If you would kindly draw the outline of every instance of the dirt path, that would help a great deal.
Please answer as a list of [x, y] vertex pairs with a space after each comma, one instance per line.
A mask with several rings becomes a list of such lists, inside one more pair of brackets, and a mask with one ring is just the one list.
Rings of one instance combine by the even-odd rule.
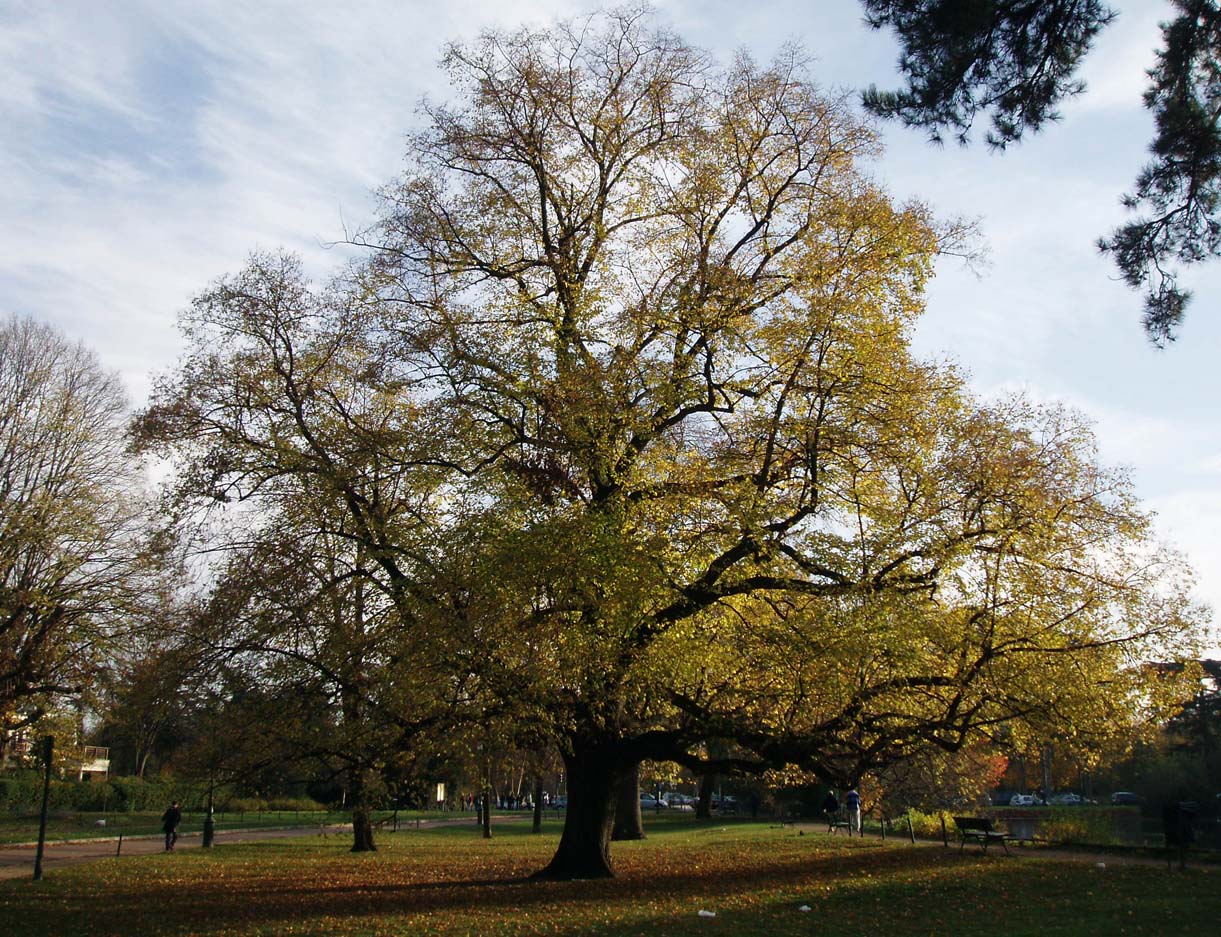
[[[1178, 867], [1178, 856], [1176, 852], [1169, 853], [1169, 863], [1165, 854], [1161, 856], [1102, 849], [1093, 852], [1087, 848], [1068, 848], [1046, 845], [1034, 845], [1012, 842], [1008, 844], [1008, 859], [1037, 858], [1059, 861], [1083, 862], [1101, 866], [1115, 866]], [[826, 836], [843, 834], [827, 834], [825, 823], [799, 824], [795, 827], [808, 835]], [[1215, 861], [1206, 861], [1189, 851], [1186, 857], [1186, 865], [1196, 868], [1219, 869]], [[946, 852], [977, 854], [983, 852], [977, 845], [969, 844], [962, 850], [955, 837], [951, 836]], [[995, 856], [1002, 861], [1007, 858], [1005, 851], [999, 846], [992, 846], [986, 851], [989, 857]], [[917, 838], [917, 844], [925, 846], [940, 846], [943, 842], [939, 839]], [[906, 839], [906, 835], [891, 833], [887, 839]], [[876, 833], [870, 832], [863, 838], [874, 840], [880, 839]]]

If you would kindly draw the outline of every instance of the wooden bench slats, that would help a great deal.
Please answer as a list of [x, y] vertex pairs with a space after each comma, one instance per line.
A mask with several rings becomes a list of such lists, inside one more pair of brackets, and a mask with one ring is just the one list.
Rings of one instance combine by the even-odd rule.
[[960, 853], [968, 840], [980, 843], [982, 850], [986, 853], [988, 845], [994, 842], [1000, 843], [1008, 856], [1007, 842], [1011, 837], [1007, 834], [995, 828], [992, 820], [987, 818], [967, 817], [953, 817], [960, 840]]

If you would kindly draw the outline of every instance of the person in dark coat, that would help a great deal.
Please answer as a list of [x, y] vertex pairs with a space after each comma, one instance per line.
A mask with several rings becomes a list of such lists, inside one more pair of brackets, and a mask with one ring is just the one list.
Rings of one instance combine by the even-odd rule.
[[839, 809], [839, 804], [834, 790], [829, 790], [822, 803], [822, 810], [828, 822], [828, 832], [834, 832], [834, 826]]
[[173, 851], [178, 835], [176, 831], [182, 817], [179, 802], [175, 800], [162, 816], [162, 828], [165, 835], [165, 851]]

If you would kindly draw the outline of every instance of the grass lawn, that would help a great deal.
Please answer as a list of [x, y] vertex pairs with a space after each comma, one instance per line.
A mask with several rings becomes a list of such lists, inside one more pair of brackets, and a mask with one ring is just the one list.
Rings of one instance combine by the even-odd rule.
[[944, 850], [937, 846], [807, 835], [761, 823], [704, 823], [660, 820], [650, 825], [647, 841], [614, 845], [617, 878], [609, 881], [546, 884], [525, 880], [550, 857], [557, 841], [557, 823], [535, 837], [526, 823], [501, 825], [491, 841], [482, 840], [472, 827], [427, 829], [380, 836], [378, 853], [351, 856], [345, 836], [287, 841], [114, 860], [57, 870], [43, 882], [0, 881], [0, 932], [26, 937], [88, 935], [349, 935], [483, 934], [812, 935], [1030, 935], [1213, 934], [1221, 920], [1221, 869], [1168, 871], [1165, 866], [1097, 867], [1095, 863]]

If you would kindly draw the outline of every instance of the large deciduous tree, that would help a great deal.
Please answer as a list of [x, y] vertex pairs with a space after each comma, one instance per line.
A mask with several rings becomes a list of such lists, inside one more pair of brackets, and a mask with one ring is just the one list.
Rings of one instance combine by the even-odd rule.
[[139, 471], [124, 450], [124, 397], [118, 379], [103, 370], [94, 354], [45, 325], [12, 317], [0, 324], [0, 724], [18, 725], [39, 716], [56, 697], [78, 694], [89, 686], [110, 640], [137, 609], [142, 563], [148, 558], [140, 539]]
[[953, 246], [957, 231], [935, 225], [921, 205], [895, 206], [859, 167], [877, 143], [842, 103], [819, 95], [791, 53], [762, 68], [743, 56], [723, 70], [676, 38], [625, 13], [571, 27], [488, 37], [446, 55], [459, 103], [428, 108], [432, 126], [414, 139], [410, 172], [390, 189], [374, 267], [404, 361], [435, 388], [428, 407], [446, 415], [487, 508], [461, 542], [489, 559], [466, 593], [495, 582], [485, 610], [466, 605], [530, 696], [537, 693], [561, 739], [571, 789], [564, 835], [547, 875], [606, 875], [613, 785], [642, 758], [690, 757], [696, 742], [721, 734], [766, 761], [800, 760], [841, 782], [931, 744], [953, 749], [992, 724], [1132, 703], [1118, 686], [1101, 695], [1068, 673], [1121, 674], [1132, 647], [1183, 623], [1183, 601], [1156, 588], [1173, 560], [1139, 551], [1148, 530], [1121, 479], [1096, 467], [1087, 430], [1070, 417], [1015, 401], [985, 408], [970, 402], [954, 372], [912, 360], [905, 345], [935, 253]]
[[141, 421], [146, 435], [184, 453], [183, 490], [197, 497], [251, 498], [288, 508], [308, 493], [367, 560], [352, 569], [380, 585], [417, 660], [448, 670], [483, 707], [558, 742], [570, 795], [561, 843], [544, 875], [562, 878], [608, 876], [615, 786], [644, 759], [755, 770], [792, 761], [841, 784], [935, 746], [952, 751], [1005, 722], [1074, 719], [1085, 733], [1135, 712], [1140, 671], [1125, 666], [1174, 632], [1191, 639], [1190, 610], [1167, 579], [1178, 567], [1147, 543], [1147, 526], [1122, 477], [1099, 468], [1080, 420], [1015, 399], [984, 407], [970, 399], [953, 369], [914, 360], [906, 344], [936, 254], [959, 247], [957, 228], [936, 224], [922, 205], [895, 205], [862, 167], [878, 144], [845, 103], [819, 94], [791, 51], [764, 68], [743, 55], [725, 68], [632, 12], [547, 29], [489, 36], [446, 52], [456, 102], [425, 107], [430, 125], [412, 139], [406, 175], [386, 188], [384, 218], [366, 237], [373, 259], [325, 291], [311, 291], [292, 262], [263, 257], [198, 301], [190, 323], [208, 339]]

